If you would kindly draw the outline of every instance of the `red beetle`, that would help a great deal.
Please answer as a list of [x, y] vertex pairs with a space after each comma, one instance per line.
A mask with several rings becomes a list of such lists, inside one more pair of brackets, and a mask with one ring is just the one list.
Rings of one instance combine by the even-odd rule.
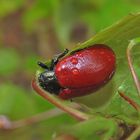
[[67, 48], [63, 53], [52, 59], [51, 63], [49, 67], [45, 64], [41, 62], [37, 62], [39, 63], [37, 64], [46, 70], [40, 74], [38, 78], [39, 83], [42, 88], [47, 91], [54, 94], [58, 95], [60, 98], [65, 99], [70, 99], [76, 97], [87, 95], [97, 90], [107, 83], [112, 77], [115, 71], [116, 60], [115, 55], [112, 49], [107, 46], [103, 44], [96, 44], [86, 48], [74, 52], [68, 56], [65, 56], [68, 52]]

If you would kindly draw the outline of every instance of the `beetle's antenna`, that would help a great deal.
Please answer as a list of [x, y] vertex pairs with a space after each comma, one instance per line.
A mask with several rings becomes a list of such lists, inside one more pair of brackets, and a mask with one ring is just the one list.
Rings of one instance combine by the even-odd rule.
[[48, 69], [48, 67], [45, 63], [38, 61], [37, 63], [40, 67], [44, 69]]

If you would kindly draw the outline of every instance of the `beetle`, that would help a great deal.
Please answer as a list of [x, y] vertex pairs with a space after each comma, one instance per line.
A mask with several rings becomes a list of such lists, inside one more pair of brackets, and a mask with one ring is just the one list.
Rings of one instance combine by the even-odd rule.
[[54, 57], [51, 61], [50, 66], [47, 66], [45, 63], [39, 62], [38, 63], [39, 66], [45, 70], [43, 72], [39, 74], [38, 79], [39, 85], [45, 90], [60, 97], [60, 98], [65, 100], [68, 99], [73, 99], [71, 98], [87, 95], [94, 92], [104, 86], [111, 79], [115, 72], [116, 66], [116, 59], [115, 54], [111, 48], [104, 44], [95, 44], [93, 45], [88, 47], [74, 52], [67, 56], [66, 54], [68, 53], [68, 49], [65, 49], [64, 52]]

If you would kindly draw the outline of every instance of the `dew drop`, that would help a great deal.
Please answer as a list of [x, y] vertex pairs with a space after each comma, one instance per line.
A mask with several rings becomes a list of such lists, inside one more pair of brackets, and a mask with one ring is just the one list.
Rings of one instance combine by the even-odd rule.
[[109, 62], [112, 61], [112, 60], [109, 56], [108, 59]]
[[57, 69], [58, 72], [65, 71], [65, 65], [60, 66], [62, 67], [59, 66]]
[[103, 51], [101, 51], [100, 54], [102, 54], [102, 55], [106, 53]]
[[71, 90], [69, 89], [64, 89], [65, 93], [66, 94], [70, 94], [71, 92]]
[[77, 68], [73, 68], [72, 71], [73, 75], [78, 75], [79, 73], [78, 69]]
[[71, 61], [72, 64], [76, 65], [78, 63], [78, 59], [76, 58], [72, 58]]
[[79, 56], [82, 57], [83, 57], [83, 54], [80, 53]]
[[65, 65], [62, 65], [62, 69], [65, 69]]
[[57, 70], [59, 73], [61, 71], [61, 67], [60, 66]]

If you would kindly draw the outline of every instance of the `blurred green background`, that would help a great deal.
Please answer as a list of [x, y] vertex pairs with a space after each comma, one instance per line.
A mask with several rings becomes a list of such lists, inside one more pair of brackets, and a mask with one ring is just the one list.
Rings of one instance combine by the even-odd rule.
[[[6, 115], [12, 120], [22, 119], [55, 107], [49, 103], [35, 93], [31, 87], [31, 81], [38, 67], [36, 63], [39, 60], [45, 61], [47, 59], [60, 52], [65, 48], [72, 49], [79, 42], [85, 41], [96, 34], [96, 33], [109, 26], [130, 13], [140, 11], [140, 0], [68, 0], [0, 0], [0, 114]], [[51, 140], [59, 128], [63, 126], [77, 122], [66, 114], [60, 116], [32, 125], [15, 130], [6, 132], [4, 131], [0, 131], [0, 140]]]

